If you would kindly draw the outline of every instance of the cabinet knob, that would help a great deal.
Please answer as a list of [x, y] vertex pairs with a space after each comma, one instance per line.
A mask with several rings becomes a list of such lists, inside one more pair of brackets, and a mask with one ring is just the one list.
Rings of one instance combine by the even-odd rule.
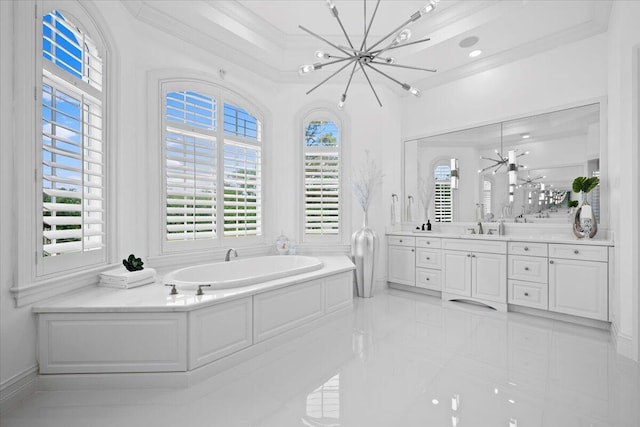
[[524, 247], [524, 251], [528, 251], [530, 249], [528, 247]]
[[426, 260], [430, 260], [430, 257], [426, 257]]
[[471, 254], [467, 254], [467, 257], [471, 257]]
[[579, 250], [575, 249], [577, 250], [574, 250], [574, 254], [579, 254]]
[[473, 254], [470, 256], [473, 258], [477, 257]]
[[402, 243], [403, 241], [404, 240], [400, 239], [399, 242]]
[[430, 278], [428, 277], [427, 276], [426, 281], [430, 281]]
[[425, 242], [429, 245], [430, 243], [430, 241]]
[[524, 293], [525, 296], [529, 296], [529, 293], [527, 292]]
[[529, 267], [525, 267], [524, 269], [525, 271], [529, 271]]
[[554, 264], [554, 261], [552, 260], [549, 261], [550, 264]]
[[415, 249], [411, 249], [411, 252], [415, 252]]

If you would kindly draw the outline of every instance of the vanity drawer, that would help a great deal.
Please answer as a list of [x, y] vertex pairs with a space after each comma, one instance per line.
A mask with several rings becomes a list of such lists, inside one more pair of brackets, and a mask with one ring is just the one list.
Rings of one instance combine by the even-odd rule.
[[583, 260], [607, 262], [608, 260], [608, 248], [605, 246], [583, 245], [559, 244], [549, 244], [549, 258], [561, 258], [568, 259]]
[[509, 255], [522, 255], [544, 257], [548, 257], [548, 245], [545, 243], [517, 242], [509, 242], [508, 247], [508, 251]]
[[548, 308], [548, 285], [539, 283], [529, 282], [514, 280], [508, 280], [508, 303], [512, 304], [547, 310]]
[[435, 269], [441, 269], [441, 250], [432, 250], [421, 248], [416, 248], [416, 266], [421, 267]]
[[415, 246], [415, 237], [407, 236], [388, 235], [387, 237], [388, 245], [401, 246]]
[[511, 255], [510, 255], [508, 257], [508, 277], [511, 279], [515, 279], [543, 283], [548, 283], [548, 263], [547, 258]]
[[506, 254], [507, 252], [507, 244], [503, 241], [499, 241], [475, 239], [442, 239], [442, 249], [470, 252], [480, 252], [487, 253]]
[[416, 286], [420, 288], [428, 289], [432, 290], [441, 291], [441, 271], [432, 269], [416, 268]]
[[422, 237], [418, 237], [417, 239], [416, 237], [416, 247], [433, 248], [441, 248], [441, 239], [439, 238]]

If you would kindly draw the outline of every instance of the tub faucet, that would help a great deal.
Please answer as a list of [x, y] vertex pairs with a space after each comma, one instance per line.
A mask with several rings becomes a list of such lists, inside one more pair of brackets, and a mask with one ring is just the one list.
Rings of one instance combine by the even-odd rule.
[[237, 251], [235, 249], [231, 248], [226, 252], [226, 253], [224, 261], [226, 262], [230, 261], [231, 253], [233, 253], [235, 257], [238, 257]]

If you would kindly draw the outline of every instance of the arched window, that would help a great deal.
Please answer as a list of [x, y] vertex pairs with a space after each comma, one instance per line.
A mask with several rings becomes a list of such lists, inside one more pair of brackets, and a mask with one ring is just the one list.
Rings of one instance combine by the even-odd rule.
[[75, 23], [57, 9], [44, 15], [42, 21], [42, 35], [41, 136], [39, 149], [41, 157], [39, 187], [38, 192], [41, 203], [38, 218], [38, 252], [43, 261], [38, 263], [40, 275], [102, 262], [106, 259], [105, 217], [106, 207], [106, 166], [103, 107], [104, 101], [102, 56], [90, 35], [86, 33]]
[[304, 239], [309, 240], [321, 236], [337, 238], [340, 234], [341, 230], [341, 135], [339, 123], [336, 119], [322, 116], [315, 116], [304, 121], [303, 150], [303, 184], [304, 192], [303, 197]]
[[[163, 117], [163, 148], [165, 192], [165, 242], [170, 244], [169, 250], [193, 248], [188, 242], [196, 240], [209, 241], [218, 239], [262, 236], [262, 122], [241, 107], [225, 100], [221, 91], [214, 87], [200, 84], [181, 83], [181, 87], [191, 86], [191, 90], [179, 90], [170, 84], [165, 85]], [[184, 242], [171, 246], [171, 242]]]
[[449, 165], [440, 164], [442, 165], [436, 165], [434, 169], [434, 181], [435, 185], [434, 200], [434, 206], [435, 210], [434, 215], [435, 222], [453, 222], [453, 194], [450, 181], [451, 181], [451, 170]]

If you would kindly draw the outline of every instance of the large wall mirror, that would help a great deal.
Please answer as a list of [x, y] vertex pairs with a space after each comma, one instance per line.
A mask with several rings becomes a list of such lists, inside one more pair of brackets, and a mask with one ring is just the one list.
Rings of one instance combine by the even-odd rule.
[[[572, 193], [572, 181], [579, 176], [599, 176], [603, 173], [601, 161], [602, 138], [600, 102], [581, 106], [423, 138], [405, 141], [404, 151], [404, 219], [409, 222], [438, 221], [448, 222], [496, 221], [502, 219], [538, 223], [569, 222], [570, 202], [580, 201], [580, 195]], [[600, 224], [606, 217], [605, 198], [599, 185], [588, 196]]]

